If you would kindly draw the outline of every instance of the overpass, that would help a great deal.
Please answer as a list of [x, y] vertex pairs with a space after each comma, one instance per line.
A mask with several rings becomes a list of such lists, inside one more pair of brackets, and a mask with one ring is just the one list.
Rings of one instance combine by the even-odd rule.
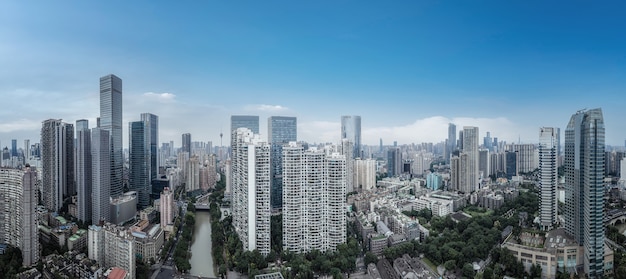
[[198, 210], [209, 210], [210, 206], [209, 198], [210, 194], [205, 194], [201, 196], [200, 195], [197, 199], [196, 197], [196, 202], [194, 205], [197, 211]]
[[604, 219], [604, 224], [607, 225], [612, 225], [614, 226], [619, 223], [622, 224], [626, 223], [626, 210], [615, 209], [608, 212]]

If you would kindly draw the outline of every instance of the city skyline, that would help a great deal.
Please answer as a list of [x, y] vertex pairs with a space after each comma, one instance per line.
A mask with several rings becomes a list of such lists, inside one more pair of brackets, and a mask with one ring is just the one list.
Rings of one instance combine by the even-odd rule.
[[[508, 142], [537, 143], [536, 128], [546, 126], [565, 129], [570, 111], [602, 106], [607, 122], [606, 144], [623, 146], [626, 135], [626, 123], [619, 122], [626, 86], [623, 50], [626, 46], [626, 20], [619, 13], [624, 3], [612, 3], [599, 7], [580, 4], [538, 3], [532, 7], [518, 3], [476, 3], [460, 5], [449, 3], [358, 3], [348, 1], [328, 8], [322, 3], [285, 3], [275, 6], [250, 3], [243, 7], [229, 3], [195, 3], [185, 6], [139, 2], [126, 4], [123, 9], [103, 3], [83, 3], [68, 5], [47, 3], [35, 5], [13, 1], [0, 3], [0, 33], [6, 40], [0, 50], [0, 63], [8, 66], [0, 71], [0, 96], [24, 99], [0, 114], [0, 145], [10, 146], [10, 139], [30, 139], [34, 143], [43, 120], [53, 118], [69, 123], [83, 118], [95, 123], [98, 104], [97, 78], [112, 73], [124, 80], [124, 128], [141, 113], [148, 112], [159, 116], [162, 142], [172, 140], [180, 147], [180, 134], [189, 132], [198, 140], [218, 142], [220, 132], [229, 143], [229, 117], [234, 114], [259, 115], [262, 123], [270, 116], [293, 116], [298, 118], [299, 139], [310, 142], [339, 142], [340, 115], [361, 115], [363, 144], [376, 145], [381, 137], [384, 143], [441, 142], [446, 138], [447, 123], [479, 127], [483, 131]], [[116, 13], [117, 21], [97, 20], [110, 13]], [[266, 126], [261, 125], [261, 135], [267, 136]], [[129, 136], [124, 132], [124, 148]], [[188, 119], [200, 119], [202, 124]]]

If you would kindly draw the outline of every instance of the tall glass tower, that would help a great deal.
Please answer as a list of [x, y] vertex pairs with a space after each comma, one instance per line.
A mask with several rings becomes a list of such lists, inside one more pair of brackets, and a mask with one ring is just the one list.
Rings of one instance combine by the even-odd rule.
[[259, 116], [245, 115], [232, 115], [231, 118], [231, 132], [239, 128], [246, 128], [250, 129], [253, 133], [258, 134], [259, 134]]
[[129, 122], [129, 181], [130, 189], [138, 192], [138, 204], [140, 208], [144, 208], [148, 206], [150, 202], [150, 169], [149, 134], [149, 128], [146, 128], [148, 122], [139, 121]]
[[341, 116], [341, 139], [346, 139], [352, 142], [354, 146], [353, 158], [361, 158], [361, 117], [359, 116], [353, 115], [351, 116]]
[[272, 208], [282, 208], [282, 193], [283, 183], [282, 179], [283, 171], [282, 153], [283, 145], [289, 142], [297, 141], [297, 117], [271, 116], [268, 120], [268, 140], [271, 146], [271, 204]]
[[117, 197], [121, 195], [123, 191], [123, 183], [122, 179], [123, 173], [122, 119], [122, 80], [116, 76], [111, 74], [100, 78], [100, 123], [99, 127], [109, 132], [111, 139], [110, 143], [111, 147], [111, 184], [110, 191], [111, 197]]
[[571, 118], [565, 132], [565, 156], [564, 160], [566, 196], [565, 205], [565, 228], [584, 249], [584, 269], [590, 278], [602, 278], [604, 270], [604, 202], [604, 189], [603, 185], [605, 157], [605, 130], [603, 120], [602, 110], [598, 108], [590, 110], [577, 112]]

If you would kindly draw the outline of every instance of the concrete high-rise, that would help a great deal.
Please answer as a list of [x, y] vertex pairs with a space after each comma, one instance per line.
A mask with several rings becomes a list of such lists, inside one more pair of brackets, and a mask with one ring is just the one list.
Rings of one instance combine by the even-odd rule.
[[40, 255], [39, 246], [38, 222], [36, 206], [38, 202], [37, 195], [37, 176], [35, 171], [31, 169], [27, 166], [24, 170], [16, 169], [0, 169], [0, 209], [0, 224], [0, 242], [8, 244], [20, 248], [22, 255], [22, 266], [29, 267], [36, 264], [39, 260]]
[[92, 183], [91, 130], [89, 129], [88, 120], [82, 119], [76, 121], [75, 161], [75, 178], [77, 189], [77, 203], [78, 219], [84, 222], [90, 222], [92, 217]]
[[345, 155], [311, 148], [305, 151], [303, 146], [291, 141], [283, 150], [284, 191], [283, 224], [283, 249], [298, 253], [307, 252], [313, 250], [323, 251], [334, 250], [340, 243], [344, 243], [346, 238], [345, 203], [346, 186]]
[[247, 128], [251, 130], [254, 134], [259, 134], [259, 116], [247, 115], [232, 115], [231, 118], [231, 133], [239, 128]]
[[465, 193], [470, 193], [479, 189], [479, 181], [480, 183], [479, 174], [479, 131], [478, 127], [465, 126], [463, 129], [463, 136], [462, 153], [467, 155], [467, 160], [461, 160], [462, 173], [464, 173], [464, 177], [461, 177], [461, 184], [459, 190]]
[[110, 143], [111, 160], [110, 167], [110, 195], [114, 198], [122, 195], [123, 191], [123, 163], [124, 165], [122, 138], [123, 137], [122, 124], [123, 115], [122, 106], [122, 80], [117, 76], [110, 74], [100, 78], [100, 115], [98, 127], [109, 132], [111, 138]]
[[150, 186], [150, 164], [151, 166], [149, 139], [149, 127], [147, 127], [148, 122], [141, 121], [129, 122], [129, 189], [138, 193], [138, 204], [141, 209], [149, 206], [150, 202], [151, 187]]
[[590, 278], [602, 278], [604, 270], [604, 253], [605, 249], [604, 242], [604, 180], [605, 132], [602, 110], [598, 108], [590, 110], [578, 112], [571, 117], [565, 132], [565, 157], [564, 161], [566, 194], [565, 207], [565, 227], [567, 232], [572, 235], [577, 242], [584, 247], [584, 270]]
[[551, 230], [557, 222], [557, 210], [558, 206], [557, 191], [557, 181], [558, 175], [557, 171], [558, 155], [557, 149], [558, 145], [557, 140], [557, 129], [552, 127], [541, 127], [539, 135], [539, 177], [540, 199], [540, 213], [539, 211], [540, 225], [543, 230]]
[[268, 255], [270, 251], [270, 217], [271, 213], [270, 198], [270, 146], [261, 140], [260, 136], [247, 128], [239, 128], [232, 132], [231, 140], [232, 158], [232, 207], [233, 225], [242, 242], [244, 249], [250, 251], [257, 249], [263, 255]]
[[110, 142], [111, 138], [108, 130], [100, 128], [93, 128], [91, 132], [92, 139], [91, 137], [92, 181], [92, 224], [97, 224], [101, 221], [107, 221], [111, 220], [110, 207], [111, 194], [110, 190], [111, 184], [111, 161]]
[[174, 193], [168, 188], [170, 187], [165, 187], [163, 191], [160, 195], [160, 216], [161, 228], [165, 228], [167, 225], [172, 224], [175, 215], [174, 210], [175, 212], [175, 206]]
[[182, 135], [182, 147], [181, 152], [187, 152], [190, 156], [191, 154], [191, 134], [189, 133], [185, 133], [183, 134]]
[[341, 116], [341, 139], [346, 139], [350, 141], [354, 144], [354, 150], [352, 154], [354, 158], [358, 158], [362, 157], [361, 134], [361, 116], [351, 115], [353, 116]]
[[272, 179], [271, 184], [271, 204], [273, 209], [282, 208], [282, 148], [284, 144], [293, 141], [297, 141], [297, 117], [272, 116], [268, 118], [268, 140], [271, 146], [271, 175]]
[[64, 197], [74, 194], [75, 189], [74, 184], [74, 128], [72, 124], [65, 123], [57, 119], [48, 119], [43, 122], [41, 132], [42, 158], [42, 197], [44, 205], [48, 210], [56, 212], [62, 207]]

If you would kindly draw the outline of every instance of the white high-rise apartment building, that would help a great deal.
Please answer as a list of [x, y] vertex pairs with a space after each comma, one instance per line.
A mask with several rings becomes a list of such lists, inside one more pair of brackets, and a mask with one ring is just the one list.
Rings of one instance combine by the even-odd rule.
[[90, 225], [88, 229], [88, 255], [89, 259], [94, 260], [102, 265], [104, 264], [105, 244], [104, 235], [104, 231], [102, 227], [94, 225]]
[[20, 248], [23, 257], [22, 266], [29, 267], [36, 264], [39, 260], [39, 243], [38, 224], [36, 207], [38, 202], [37, 195], [37, 174], [28, 167], [23, 170], [17, 169], [0, 169], [0, 243], [6, 243], [14, 246]]
[[189, 192], [200, 189], [200, 163], [199, 158], [195, 155], [188, 160], [187, 168], [186, 183], [186, 192]]
[[175, 215], [174, 210], [175, 207], [174, 202], [174, 195], [173, 191], [170, 191], [169, 187], [165, 187], [163, 191], [160, 195], [160, 207], [161, 227], [164, 228], [168, 225], [172, 223]]
[[465, 126], [463, 129], [463, 145], [462, 153], [466, 155], [467, 159], [465, 161], [461, 155], [461, 167], [464, 176], [460, 178], [461, 182], [459, 191], [466, 193], [470, 193], [479, 189], [479, 131], [478, 127]]
[[106, 268], [115, 267], [121, 268], [127, 271], [131, 279], [135, 278], [136, 258], [134, 237], [129, 232], [126, 228], [107, 223], [104, 226], [104, 244], [105, 250], [104, 265]]
[[355, 171], [354, 175], [355, 187], [357, 191], [365, 191], [373, 189], [376, 185], [376, 161], [372, 159], [366, 159], [364, 160], [358, 159], [355, 160], [355, 165], [354, 169]]
[[558, 145], [557, 141], [557, 133], [556, 128], [548, 127], [541, 127], [539, 135], [539, 187], [541, 192], [540, 197], [540, 225], [543, 230], [551, 230], [556, 222], [558, 204], [557, 193], [557, 180], [558, 176], [557, 169], [558, 160], [557, 156], [558, 154], [557, 149]]
[[257, 249], [262, 255], [268, 255], [270, 251], [270, 218], [271, 214], [270, 195], [270, 145], [262, 141], [259, 135], [246, 128], [239, 128], [233, 131], [231, 139], [232, 157], [232, 185], [233, 195], [232, 199], [233, 217], [233, 225], [242, 242], [244, 249], [251, 251]]
[[303, 147], [291, 141], [288, 146], [283, 146], [283, 249], [298, 253], [314, 250], [324, 251], [335, 250], [338, 245], [345, 242], [346, 234], [345, 199], [346, 191], [346, 156], [332, 151], [328, 149], [324, 151], [313, 148], [305, 151]]
[[526, 173], [531, 172], [538, 168], [538, 155], [537, 150], [534, 144], [514, 144], [513, 148], [517, 153], [517, 169], [518, 173]]

